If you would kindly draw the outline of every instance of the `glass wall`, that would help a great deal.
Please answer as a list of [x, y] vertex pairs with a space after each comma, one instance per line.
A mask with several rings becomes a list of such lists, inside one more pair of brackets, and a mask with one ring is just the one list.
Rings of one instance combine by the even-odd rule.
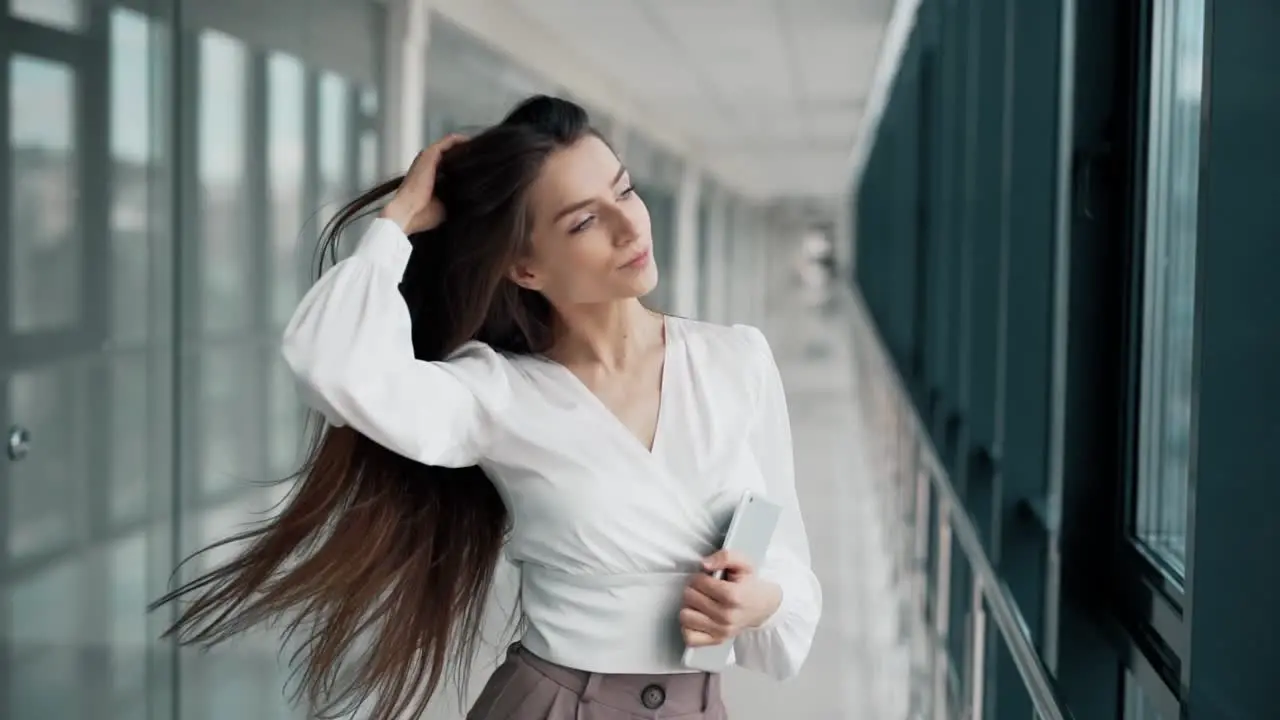
[[[257, 8], [207, 0], [186, 1], [178, 43], [186, 71], [178, 84], [180, 145], [189, 161], [178, 173], [181, 239], [177, 269], [181, 296], [179, 414], [180, 553], [184, 555], [241, 529], [281, 498], [287, 486], [262, 487], [261, 481], [283, 478], [297, 469], [303, 415], [276, 348], [280, 331], [314, 272], [316, 237], [337, 208], [373, 179], [377, 165], [379, 30], [384, 26], [380, 4], [283, 2], [268, 15]], [[263, 632], [208, 655], [189, 653], [180, 657], [181, 709], [183, 718], [274, 718], [286, 716], [285, 677], [276, 636]], [[191, 562], [187, 576], [226, 558], [230, 549]]]
[[[0, 402], [9, 444], [0, 464], [0, 701], [5, 718], [169, 718], [177, 696], [182, 718], [279, 718], [289, 716], [276, 638], [263, 635], [208, 655], [173, 652], [159, 637], [169, 612], [146, 615], [144, 606], [166, 588], [178, 559], [245, 526], [280, 497], [284, 486], [264, 489], [262, 481], [286, 476], [296, 468], [303, 415], [275, 349], [280, 331], [310, 276], [316, 231], [335, 206], [377, 174], [380, 3], [277, 1], [269, 12], [253, 4], [200, 1], [37, 2], [11, 0], [0, 15], [0, 91], [8, 108], [0, 119], [0, 213], [8, 224], [0, 262]], [[204, 556], [183, 570], [182, 578], [218, 559]]]
[[[856, 189], [858, 283], [882, 348], [910, 397], [910, 443], [919, 432], [937, 460], [929, 485], [954, 494], [952, 528], [972, 527], [963, 562], [939, 573], [937, 509], [906, 502], [903, 539], [920, 543], [907, 571], [929, 574], [911, 612], [922, 629], [922, 658], [943, 688], [936, 696], [986, 718], [1028, 718], [1036, 666], [1043, 665], [1075, 718], [1265, 717], [1273, 713], [1279, 648], [1257, 640], [1280, 632], [1271, 598], [1280, 584], [1271, 511], [1280, 502], [1275, 447], [1280, 335], [1268, 320], [1280, 311], [1280, 287], [1275, 283], [1277, 219], [1271, 203], [1280, 186], [1274, 128], [1280, 120], [1280, 93], [1260, 91], [1254, 70], [1277, 62], [1280, 18], [1270, 7], [1191, 0], [1080, 0], [1043, 12], [1024, 12], [1011, 0], [923, 0]], [[1022, 637], [1035, 647], [1017, 654], [993, 639], [990, 628], [1005, 587]], [[921, 497], [911, 468], [886, 478], [890, 497]], [[895, 432], [895, 413], [873, 406], [870, 422]]]
[[1142, 340], [1141, 428], [1135, 532], [1138, 538], [1180, 582], [1185, 571], [1191, 441], [1195, 267], [1205, 6], [1203, 0], [1181, 0], [1156, 5], [1147, 141], [1147, 181]]
[[165, 26], [145, 3], [119, 5], [15, 0], [0, 10], [0, 138], [0, 217], [6, 226], [0, 248], [0, 424], [6, 438], [0, 469], [0, 714], [6, 718], [145, 718], [169, 670], [157, 651], [156, 626], [141, 610], [173, 563], [170, 529], [174, 358], [169, 204], [158, 181], [173, 168], [164, 119]]

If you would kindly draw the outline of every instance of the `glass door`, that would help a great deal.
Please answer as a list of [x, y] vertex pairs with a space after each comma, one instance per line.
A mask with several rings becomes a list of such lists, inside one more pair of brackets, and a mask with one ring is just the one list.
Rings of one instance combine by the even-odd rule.
[[152, 121], [157, 24], [140, 11], [75, 0], [9, 0], [0, 13], [0, 243], [0, 588], [0, 716], [14, 720], [150, 717], [152, 680], [162, 658], [144, 605], [167, 563], [168, 402], [165, 391], [172, 348], [165, 342], [165, 299], [162, 201], [152, 189], [162, 145]]

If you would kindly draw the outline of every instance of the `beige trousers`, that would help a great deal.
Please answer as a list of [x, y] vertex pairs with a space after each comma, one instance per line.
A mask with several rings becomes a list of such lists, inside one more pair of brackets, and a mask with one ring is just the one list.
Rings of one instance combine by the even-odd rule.
[[649, 675], [600, 674], [567, 668], [538, 658], [518, 644], [511, 647], [505, 662], [495, 671], [467, 716], [467, 720], [637, 720], [642, 719], [727, 720], [718, 674], [700, 673]]

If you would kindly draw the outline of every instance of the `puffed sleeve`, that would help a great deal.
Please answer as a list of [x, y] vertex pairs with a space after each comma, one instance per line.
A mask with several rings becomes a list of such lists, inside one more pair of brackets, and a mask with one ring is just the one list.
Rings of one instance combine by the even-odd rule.
[[409, 310], [399, 289], [412, 247], [398, 224], [381, 218], [370, 225], [354, 253], [328, 270], [307, 292], [284, 331], [282, 354], [299, 385], [304, 401], [336, 426], [349, 426], [398, 454], [429, 465], [459, 467], [474, 465], [485, 456], [494, 433], [492, 420], [511, 395], [506, 359], [486, 345], [472, 341], [442, 362], [424, 362], [414, 356]]
[[791, 428], [782, 382], [771, 348], [762, 333], [754, 327], [738, 326], [747, 334], [753, 362], [760, 368], [756, 405], [750, 443], [765, 480], [768, 497], [784, 508], [764, 562], [757, 572], [782, 588], [782, 601], [776, 612], [761, 626], [740, 634], [733, 645], [737, 665], [765, 673], [778, 679], [786, 679], [798, 673], [810, 650], [822, 608], [822, 589], [811, 568], [809, 541], [796, 494]]

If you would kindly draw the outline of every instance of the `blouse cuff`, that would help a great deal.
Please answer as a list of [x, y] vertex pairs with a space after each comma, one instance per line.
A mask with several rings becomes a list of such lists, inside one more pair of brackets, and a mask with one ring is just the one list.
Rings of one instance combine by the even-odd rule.
[[778, 585], [781, 591], [781, 600], [771, 615], [760, 624], [751, 629], [757, 631], [767, 631], [776, 627], [781, 624], [786, 613], [788, 596], [787, 590], [785, 586], [782, 582], [769, 578], [765, 578]]
[[353, 254], [375, 265], [386, 269], [402, 276], [412, 251], [412, 246], [403, 230], [394, 221], [384, 218], [376, 218], [366, 231]]

